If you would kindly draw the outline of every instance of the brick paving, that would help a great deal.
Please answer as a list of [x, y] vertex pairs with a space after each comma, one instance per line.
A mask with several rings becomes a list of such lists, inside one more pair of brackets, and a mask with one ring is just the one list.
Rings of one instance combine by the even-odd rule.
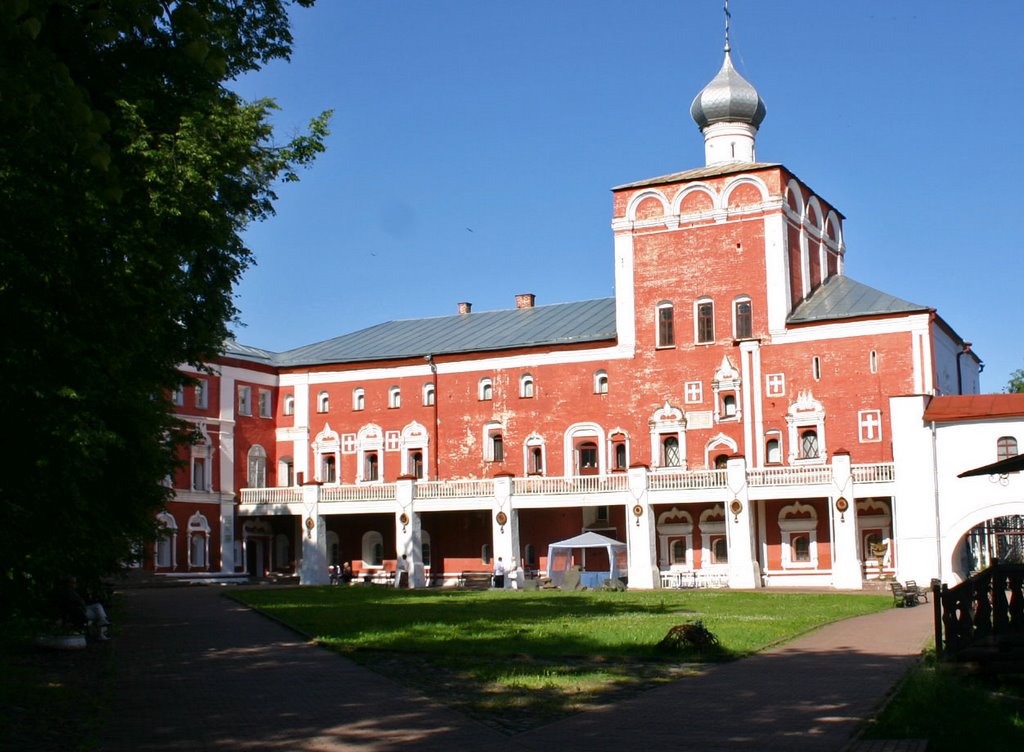
[[573, 716], [509, 737], [360, 667], [341, 656], [309, 644], [288, 629], [220, 596], [221, 588], [207, 587], [128, 589], [123, 594], [124, 607], [114, 645], [118, 667], [113, 706], [99, 749], [111, 751], [294, 750], [384, 752], [391, 750], [580, 750], [702, 750], [896, 752], [926, 749], [920, 742], [851, 742], [851, 733], [871, 714], [920, 651], [931, 632], [931, 608], [896, 609], [840, 622], [758, 656], [709, 668], [706, 672], [637, 695], [612, 707]]

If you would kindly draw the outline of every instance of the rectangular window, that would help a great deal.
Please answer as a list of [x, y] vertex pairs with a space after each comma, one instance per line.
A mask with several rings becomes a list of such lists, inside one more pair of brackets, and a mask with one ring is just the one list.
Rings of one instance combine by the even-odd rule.
[[193, 458], [193, 478], [192, 489], [195, 491], [205, 491], [207, 487], [206, 484], [206, 471], [205, 458], [197, 458]]
[[490, 437], [491, 445], [491, 459], [496, 462], [500, 462], [504, 460], [503, 437], [499, 434], [494, 434]]
[[821, 364], [819, 356], [813, 356], [812, 361], [812, 377], [816, 380], [820, 380], [821, 376]]
[[714, 341], [715, 337], [714, 333], [713, 304], [710, 302], [702, 302], [697, 305], [697, 343], [709, 343]]
[[669, 347], [674, 346], [674, 310], [672, 304], [663, 304], [658, 307], [658, 336], [657, 347]]
[[244, 416], [252, 416], [252, 389], [248, 386], [238, 386], [238, 414]]
[[184, 406], [184, 393], [183, 388], [179, 387], [174, 390], [171, 395], [171, 401], [173, 405], [178, 406]]
[[268, 390], [260, 389], [258, 393], [258, 401], [259, 417], [264, 418], [268, 418], [272, 417], [271, 408], [271, 392]]
[[748, 339], [752, 337], [752, 305], [750, 300], [741, 300], [736, 302], [735, 307], [735, 322], [736, 330], [735, 335], [736, 339]]
[[332, 454], [328, 454], [322, 456], [322, 482], [327, 483], [335, 483], [337, 478], [336, 469], [336, 457]]
[[195, 387], [195, 407], [198, 409], [206, 409], [208, 406], [208, 383], [205, 379], [198, 382]]

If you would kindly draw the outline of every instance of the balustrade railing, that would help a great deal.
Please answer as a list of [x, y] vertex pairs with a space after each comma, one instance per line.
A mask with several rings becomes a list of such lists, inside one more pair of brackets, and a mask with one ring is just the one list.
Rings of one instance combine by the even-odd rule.
[[[512, 479], [513, 493], [522, 495], [594, 494], [629, 491], [629, 483], [627, 473], [615, 473], [608, 475], [596, 475], [557, 477], [539, 476]], [[752, 486], [788, 486], [831, 483], [833, 477], [831, 466], [751, 468], [747, 470], [747, 481]], [[648, 474], [648, 489], [652, 491], [717, 489], [727, 487], [727, 469], [712, 470], [669, 471], [657, 470]], [[494, 496], [494, 479], [473, 479], [442, 481], [416, 481], [416, 497], [423, 499], [473, 498]], [[320, 500], [326, 502], [369, 501], [383, 501], [396, 499], [396, 483], [325, 485], [320, 487]], [[240, 489], [241, 504], [288, 504], [302, 501], [302, 489], [292, 487]], [[852, 466], [853, 480], [858, 483], [892, 482], [895, 474], [893, 463], [877, 463]]]
[[302, 494], [301, 489], [293, 487], [270, 487], [266, 488], [246, 488], [240, 490], [240, 504], [281, 504], [298, 503], [302, 501]]
[[825, 465], [818, 466], [790, 467], [753, 468], [747, 470], [747, 481], [750, 486], [786, 486], [810, 484], [824, 484], [831, 483], [833, 476], [831, 466]]
[[895, 467], [894, 463], [875, 463], [869, 464], [851, 465], [852, 476], [855, 483], [870, 483], [893, 482], [895, 479]]
[[553, 477], [534, 476], [525, 478], [513, 478], [513, 493], [521, 495], [564, 494], [586, 494], [623, 491], [628, 490], [628, 477], [625, 473], [604, 476], [596, 475], [583, 476]]
[[494, 480], [455, 480], [453, 481], [425, 481], [416, 483], [416, 498], [427, 499], [489, 497], [494, 495]]
[[392, 483], [382, 484], [349, 485], [331, 486], [322, 486], [320, 490], [320, 501], [325, 502], [372, 501], [387, 501], [396, 499], [396, 484]]
[[650, 491], [661, 490], [694, 490], [718, 488], [725, 488], [727, 484], [727, 470], [694, 470], [686, 471], [667, 472], [659, 471], [651, 473], [648, 477], [648, 487]]

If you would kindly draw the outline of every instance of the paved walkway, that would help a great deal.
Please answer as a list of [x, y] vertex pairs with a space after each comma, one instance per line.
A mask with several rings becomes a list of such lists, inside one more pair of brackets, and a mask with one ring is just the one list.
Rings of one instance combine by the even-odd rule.
[[931, 608], [896, 609], [835, 624], [782, 647], [748, 659], [712, 667], [699, 677], [687, 678], [641, 694], [607, 709], [580, 714], [510, 737], [407, 690], [335, 654], [302, 641], [293, 632], [223, 597], [219, 587], [130, 589], [123, 593], [124, 610], [114, 642], [118, 667], [113, 710], [100, 749], [110, 751], [295, 750], [385, 752], [392, 750], [575, 750], [714, 751], [721, 750], [842, 750], [860, 721], [874, 709], [918, 653], [931, 632]]

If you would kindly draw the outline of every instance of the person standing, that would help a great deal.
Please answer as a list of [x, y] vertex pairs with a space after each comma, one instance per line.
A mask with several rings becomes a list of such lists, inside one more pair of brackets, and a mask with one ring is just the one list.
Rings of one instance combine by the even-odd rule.
[[494, 587], [497, 589], [504, 589], [505, 578], [506, 570], [501, 557], [498, 557], [494, 567]]

